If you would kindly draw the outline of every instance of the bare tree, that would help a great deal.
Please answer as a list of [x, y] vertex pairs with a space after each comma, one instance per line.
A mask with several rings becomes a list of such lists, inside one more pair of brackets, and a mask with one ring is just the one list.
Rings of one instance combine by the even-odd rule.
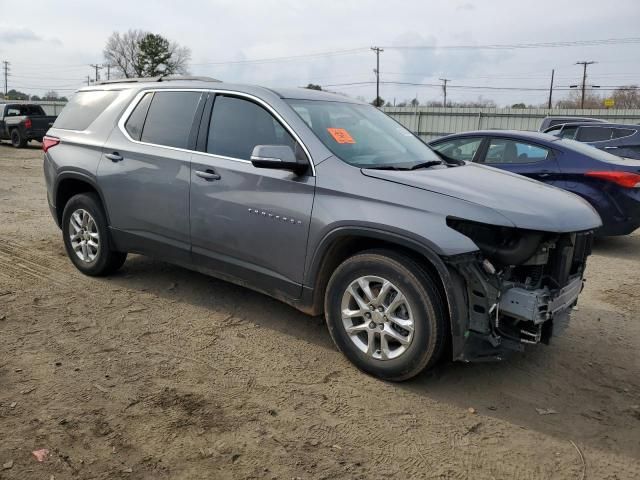
[[624, 86], [617, 89], [613, 92], [612, 97], [614, 101], [614, 108], [629, 109], [635, 109], [640, 108], [640, 88], [636, 85], [631, 85], [627, 86]]
[[[556, 108], [575, 109], [581, 108], [581, 92], [578, 90], [572, 90], [568, 96], [556, 102]], [[589, 109], [594, 109], [603, 108], [603, 98], [597, 94], [588, 91], [585, 93], [584, 108]]]
[[127, 78], [155, 76], [161, 74], [187, 73], [187, 66], [191, 56], [190, 49], [168, 40], [161, 36], [140, 30], [130, 30], [125, 33], [114, 32], [108, 39], [103, 53], [106, 61], [115, 69], [116, 75]]

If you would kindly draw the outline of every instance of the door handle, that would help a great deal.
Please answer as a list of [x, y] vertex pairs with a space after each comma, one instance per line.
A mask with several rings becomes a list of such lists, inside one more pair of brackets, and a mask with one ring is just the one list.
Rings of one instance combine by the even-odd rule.
[[218, 180], [222, 177], [214, 171], [210, 169], [205, 170], [207, 171], [198, 171], [200, 170], [195, 171], [195, 175], [208, 181]]
[[616, 146], [605, 146], [604, 149], [607, 150], [620, 148]]
[[114, 162], [118, 162], [123, 160], [123, 157], [117, 152], [112, 152], [114, 153], [109, 153], [105, 154], [105, 157], [113, 161]]
[[544, 172], [537, 175], [541, 178], [545, 178], [550, 176], [552, 174], [548, 173], [544, 173]]

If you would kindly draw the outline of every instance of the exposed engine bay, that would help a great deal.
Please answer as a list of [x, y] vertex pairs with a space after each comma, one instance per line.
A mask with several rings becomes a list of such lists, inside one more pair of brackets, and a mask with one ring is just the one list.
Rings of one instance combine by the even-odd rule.
[[552, 233], [489, 225], [456, 219], [448, 219], [448, 225], [473, 240], [480, 250], [479, 253], [449, 257], [449, 264], [462, 278], [466, 286], [465, 311], [468, 323], [464, 332], [463, 346], [459, 342], [457, 350], [454, 339], [454, 356], [460, 360], [500, 359], [509, 351], [522, 351], [525, 344], [549, 343], [552, 336], [567, 327], [570, 314], [583, 287], [583, 275], [587, 258], [591, 252], [593, 232]]

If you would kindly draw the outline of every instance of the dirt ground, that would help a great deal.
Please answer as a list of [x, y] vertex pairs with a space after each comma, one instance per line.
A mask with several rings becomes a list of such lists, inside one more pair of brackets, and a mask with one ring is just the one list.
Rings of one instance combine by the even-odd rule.
[[[386, 384], [358, 372], [335, 349], [321, 320], [313, 319], [263, 295], [145, 257], [131, 255], [122, 270], [111, 278], [88, 278], [77, 272], [64, 254], [61, 235], [49, 214], [43, 181], [41, 151], [36, 147], [18, 151], [5, 144], [0, 147], [0, 479], [143, 479], [292, 478], [571, 479], [640, 479], [640, 235], [598, 241], [589, 265], [587, 285], [568, 331], [549, 347], [536, 347], [503, 363], [470, 365], [446, 363], [408, 383]], [[44, 463], [37, 462], [31, 451], [47, 448], [50, 452]]]

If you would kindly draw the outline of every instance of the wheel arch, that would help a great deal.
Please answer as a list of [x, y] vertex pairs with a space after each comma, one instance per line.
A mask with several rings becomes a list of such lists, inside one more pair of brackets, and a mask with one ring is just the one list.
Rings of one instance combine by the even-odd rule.
[[428, 246], [416, 240], [400, 234], [375, 228], [363, 227], [339, 227], [329, 233], [320, 241], [311, 261], [305, 280], [305, 284], [309, 289], [310, 314], [319, 315], [324, 312], [324, 298], [328, 281], [335, 268], [347, 258], [359, 252], [376, 248], [387, 248], [405, 254], [421, 266], [434, 281], [439, 292], [442, 296], [449, 322], [451, 332], [454, 336], [458, 336], [458, 328], [465, 307], [460, 304], [460, 295], [454, 294], [455, 290], [460, 288], [459, 283], [438, 253]]
[[60, 173], [57, 178], [54, 190], [54, 202], [57, 224], [62, 225], [62, 216], [66, 203], [75, 195], [80, 193], [95, 192], [99, 197], [108, 222], [110, 225], [109, 216], [101, 190], [93, 178], [86, 174], [81, 172], [69, 171]]

